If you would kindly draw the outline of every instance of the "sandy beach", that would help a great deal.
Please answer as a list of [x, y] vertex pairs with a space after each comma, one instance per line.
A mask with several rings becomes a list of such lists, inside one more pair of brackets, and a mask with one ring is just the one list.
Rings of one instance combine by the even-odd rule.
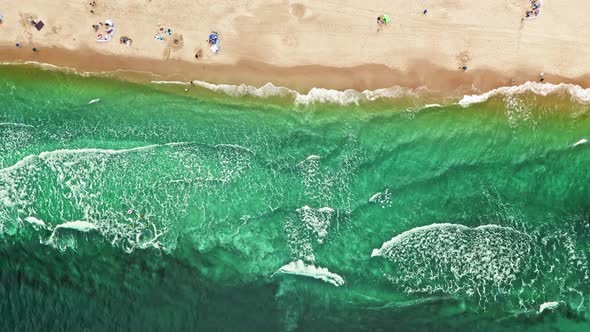
[[[411, 88], [424, 87], [441, 91], [488, 90], [495, 87], [537, 80], [543, 71], [547, 82], [568, 82], [588, 86], [590, 81], [590, 40], [582, 33], [590, 24], [583, 16], [590, 8], [590, 3], [578, 1], [575, 5], [564, 0], [547, 0], [542, 3], [539, 15], [531, 19], [523, 19], [531, 6], [530, 0], [505, 0], [486, 3], [462, 0], [380, 1], [261, 1], [203, 0], [199, 1], [99, 0], [93, 5], [88, 1], [56, 1], [22, 0], [17, 3], [1, 0], [0, 11], [4, 16], [0, 29], [0, 62], [36, 61], [91, 72], [113, 72], [125, 77], [147, 80], [200, 80], [215, 83], [245, 83], [259, 86], [269, 82], [303, 91], [313, 87], [360, 90], [382, 88], [398, 85]], [[209, 48], [207, 39], [212, 30], [220, 33], [220, 53], [214, 54]], [[96, 42], [99, 33], [103, 39], [106, 34], [105, 20], [112, 20], [115, 29], [109, 42]], [[388, 14], [392, 21], [379, 32], [376, 19], [381, 14]], [[45, 22], [40, 32], [31, 24], [31, 20]], [[129, 37], [132, 41], [130, 46], [120, 43], [120, 37]], [[99, 25], [96, 32], [92, 25]]]

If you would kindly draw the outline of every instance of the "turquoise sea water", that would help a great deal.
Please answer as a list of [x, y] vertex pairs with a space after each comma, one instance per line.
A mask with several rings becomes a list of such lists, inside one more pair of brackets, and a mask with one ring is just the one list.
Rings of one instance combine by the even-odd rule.
[[456, 105], [424, 108], [416, 97], [343, 106], [331, 104], [295, 105], [291, 100], [234, 98], [182, 86], [137, 85], [99, 78], [89, 78], [19, 66], [2, 66], [0, 74], [0, 331], [305, 331], [590, 331], [590, 145], [579, 141], [590, 136], [590, 106], [572, 102], [567, 94], [498, 96], [466, 108]]

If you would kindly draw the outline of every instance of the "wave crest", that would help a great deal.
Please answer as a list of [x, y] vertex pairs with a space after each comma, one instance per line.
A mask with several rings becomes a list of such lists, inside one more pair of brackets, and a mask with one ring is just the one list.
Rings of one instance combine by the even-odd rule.
[[250, 96], [259, 98], [278, 97], [283, 97], [292, 98], [297, 105], [305, 105], [317, 103], [330, 103], [342, 105], [357, 104], [366, 101], [374, 101], [380, 99], [393, 99], [405, 96], [412, 96], [417, 94], [419, 90], [410, 89], [397, 86], [389, 88], [385, 88], [373, 90], [365, 90], [360, 92], [354, 89], [340, 90], [321, 88], [313, 88], [306, 93], [302, 94], [286, 87], [277, 86], [270, 82], [260, 87], [244, 84], [237, 85], [225, 84], [215, 84], [196, 80], [189, 83], [176, 81], [151, 81], [155, 84], [165, 84], [192, 85], [201, 87], [215, 92], [224, 93], [233, 97], [241, 97]]
[[317, 267], [312, 264], [306, 264], [301, 260], [296, 260], [298, 261], [291, 262], [281, 267], [276, 273], [288, 274], [302, 276], [318, 279], [331, 284], [337, 287], [344, 285], [345, 281], [342, 277], [335, 273], [331, 272], [326, 268], [321, 267]]
[[392, 264], [394, 273], [385, 275], [392, 283], [402, 288], [408, 293], [434, 293], [441, 292], [451, 294], [477, 295], [485, 298], [497, 290], [504, 293], [509, 290], [527, 264], [532, 245], [532, 238], [528, 235], [511, 228], [494, 225], [486, 225], [473, 228], [462, 225], [445, 223], [413, 228], [394, 237], [383, 244], [381, 248], [373, 250], [371, 257], [379, 256], [384, 258]]
[[529, 81], [521, 85], [502, 87], [488, 91], [484, 93], [476, 95], [466, 95], [457, 103], [463, 107], [467, 107], [473, 104], [484, 102], [495, 96], [502, 95], [515, 95], [530, 92], [542, 96], [564, 92], [568, 94], [575, 101], [581, 103], [590, 103], [590, 88], [585, 89], [578, 85], [562, 83], [557, 84], [533, 82]]

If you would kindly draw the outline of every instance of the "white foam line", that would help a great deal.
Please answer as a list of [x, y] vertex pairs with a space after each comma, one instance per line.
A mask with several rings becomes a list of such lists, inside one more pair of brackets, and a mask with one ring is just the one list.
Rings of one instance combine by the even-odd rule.
[[58, 229], [69, 229], [76, 230], [82, 232], [89, 232], [89, 231], [98, 229], [98, 227], [92, 223], [86, 221], [78, 220], [76, 221], [68, 222], [61, 224], [57, 225], [54, 230], [54, 231]]
[[[197, 80], [191, 82], [155, 80], [150, 83], [159, 84], [196, 85], [217, 92], [222, 92], [230, 96], [281, 97], [292, 97], [296, 104], [333, 103], [344, 105], [353, 104], [358, 104], [362, 101], [373, 101], [384, 98], [392, 99], [407, 96], [415, 96], [424, 91], [428, 90], [424, 87], [413, 89], [398, 86], [373, 90], [365, 90], [361, 92], [351, 89], [342, 91], [333, 89], [313, 88], [306, 94], [300, 94], [296, 91], [285, 87], [275, 86], [271, 82], [259, 87], [243, 84], [239, 85], [215, 84]], [[464, 95], [458, 104], [464, 107], [477, 103], [481, 103], [496, 95], [511, 95], [531, 92], [543, 96], [563, 91], [567, 92], [575, 101], [582, 103], [590, 103], [590, 89], [585, 89], [578, 85], [562, 83], [557, 84], [534, 82], [529, 81], [521, 85], [502, 87], [477, 95]], [[47, 63], [32, 61], [22, 63], [16, 62], [3, 62], [2, 65], [36, 65], [42, 68], [70, 72], [86, 77], [95, 74], [100, 74], [105, 72], [81, 72], [68, 67], [60, 67]], [[422, 108], [442, 107], [438, 104], [427, 104]]]
[[101, 99], [99, 98], [95, 99], [93, 99], [88, 102], [89, 105], [92, 104], [99, 102]]
[[38, 157], [34, 155], [29, 155], [18, 161], [18, 162], [11, 166], [5, 167], [7, 168], [0, 169], [0, 175], [6, 173], [13, 171], [25, 166], [32, 161]]
[[415, 233], [431, 229], [438, 229], [442, 228], [449, 227], [465, 230], [503, 229], [512, 231], [511, 228], [502, 226], [489, 224], [490, 225], [483, 225], [473, 228], [463, 225], [459, 224], [443, 223], [436, 223], [428, 225], [417, 227], [411, 229], [399, 234], [387, 241], [382, 244], [381, 248], [377, 249], [373, 249], [370, 257], [381, 256], [383, 249], [390, 247]]
[[32, 125], [24, 124], [20, 123], [4, 122], [5, 123], [0, 123], [0, 126], [8, 126], [21, 127], [25, 127], [34, 128], [34, 126]]
[[42, 159], [46, 159], [52, 156], [62, 154], [82, 154], [87, 153], [110, 154], [114, 155], [118, 154], [122, 154], [131, 152], [148, 150], [160, 147], [169, 146], [178, 146], [192, 144], [191, 142], [176, 142], [178, 143], [155, 144], [151, 145], [119, 150], [111, 149], [86, 148], [78, 149], [65, 149], [49, 151], [40, 153], [38, 157]]
[[46, 228], [46, 225], [44, 221], [34, 217], [30, 216], [25, 218], [25, 221], [29, 222], [32, 225], [36, 227]]
[[294, 275], [309, 277], [313, 278], [318, 279], [331, 284], [337, 287], [344, 285], [345, 282], [343, 278], [337, 274], [331, 272], [326, 268], [321, 267], [317, 267], [311, 264], [310, 265], [306, 264], [301, 260], [297, 260], [289, 263], [281, 267], [275, 274], [278, 273]]
[[[176, 81], [152, 81], [158, 84], [179, 84], [186, 85], [190, 84], [202, 87], [215, 92], [220, 92], [235, 97], [249, 96], [260, 97], [288, 97], [293, 98], [296, 104], [305, 105], [316, 103], [333, 103], [342, 105], [357, 104], [363, 101], [374, 101], [380, 99], [393, 99], [405, 96], [416, 96], [427, 88], [410, 89], [397, 86], [393, 87], [373, 90], [365, 90], [360, 92], [353, 89], [339, 90], [320, 88], [313, 88], [305, 94], [301, 94], [294, 90], [269, 83], [259, 87], [243, 84], [239, 85], [221, 84], [214, 84], [196, 80], [189, 83]], [[585, 89], [577, 85], [563, 83], [557, 84], [534, 82], [530, 81], [518, 86], [510, 86], [502, 87], [477, 95], [466, 95], [459, 101], [459, 105], [466, 107], [472, 104], [484, 102], [496, 95], [511, 95], [529, 92], [544, 96], [562, 91], [566, 92], [575, 100], [581, 103], [590, 103], [590, 89]], [[439, 104], [427, 104], [422, 107], [424, 109], [438, 107], [443, 107]]]
[[333, 213], [336, 211], [333, 208], [329, 207], [323, 207], [318, 209], [318, 212], [323, 213]]
[[75, 149], [63, 149], [43, 152], [38, 155], [38, 157], [45, 160], [53, 156], [65, 154], [84, 154], [89, 153], [110, 154], [114, 155], [137, 151], [147, 150], [163, 146], [159, 144], [155, 144], [153, 145], [120, 150], [108, 149], [89, 148]]
[[41, 68], [41, 69], [59, 71], [63, 71], [77, 74], [81, 76], [88, 77], [92, 75], [92, 73], [90, 72], [82, 72], [70, 67], [61, 67], [48, 63], [33, 61], [26, 61], [22, 63], [6, 63], [4, 64], [17, 65], [21, 64], [28, 65], [34, 65]]
[[[150, 83], [159, 84], [195, 85], [217, 92], [222, 92], [228, 95], [237, 97], [244, 96], [267, 97], [290, 97], [294, 99], [295, 103], [304, 105], [316, 103], [333, 103], [343, 105], [358, 104], [362, 101], [374, 101], [380, 99], [393, 99], [405, 96], [415, 96], [428, 89], [424, 87], [413, 89], [398, 86], [373, 90], [365, 90], [361, 92], [353, 89], [341, 90], [318, 88], [312, 88], [307, 94], [301, 94], [294, 90], [269, 83], [259, 87], [243, 84], [239, 85], [215, 84], [196, 80], [191, 82], [154, 80]], [[481, 103], [496, 95], [511, 95], [531, 92], [543, 96], [563, 91], [567, 93], [576, 101], [580, 103], [590, 103], [590, 88], [585, 89], [578, 85], [563, 83], [557, 84], [534, 82], [529, 81], [518, 86], [510, 86], [502, 87], [477, 95], [464, 95], [458, 104], [465, 108], [476, 103]], [[36, 65], [42, 68], [71, 72], [85, 77], [102, 72], [81, 72], [68, 67], [60, 67], [47, 63], [32, 61], [22, 63], [14, 62], [3, 62], [2, 65]], [[438, 104], [427, 104], [422, 108], [442, 107]]]
[[0, 170], [0, 174], [2, 174], [25, 166], [34, 159], [39, 158], [43, 160], [46, 160], [59, 155], [68, 154], [83, 154], [87, 153], [106, 154], [114, 155], [127, 153], [129, 152], [142, 151], [152, 149], [159, 147], [169, 146], [173, 147], [194, 144], [190, 142], [174, 142], [176, 143], [157, 144], [127, 149], [116, 150], [112, 149], [83, 148], [81, 149], [64, 149], [42, 152], [38, 155], [30, 155], [25, 157], [14, 165], [1, 169]]
[[546, 310], [552, 310], [556, 309], [559, 305], [559, 302], [553, 301], [549, 302], [542, 303], [541, 305], [540, 305], [538, 313], [541, 313], [545, 311]]
[[587, 143], [589, 141], [586, 139], [581, 139], [572, 145], [573, 147], [583, 144]]
[[172, 85], [188, 85], [192, 84], [190, 82], [174, 81], [151, 81], [150, 83], [154, 84], [158, 84], [167, 85], [165, 84]]
[[378, 197], [379, 198], [382, 194], [382, 192], [378, 192], [376, 193], [369, 198], [369, 202], [372, 203], [376, 201]]
[[86, 221], [78, 220], [79, 221], [68, 222], [61, 224], [57, 225], [54, 229], [48, 241], [51, 243], [53, 242], [56, 232], [60, 229], [66, 229], [75, 230], [81, 232], [87, 232], [98, 229], [98, 227], [94, 224]]
[[252, 96], [261, 98], [270, 97], [288, 97], [293, 98], [296, 104], [306, 105], [316, 103], [334, 103], [343, 105], [352, 104], [358, 104], [362, 101], [372, 101], [383, 98], [398, 98], [405, 95], [413, 95], [416, 91], [411, 89], [400, 87], [399, 86], [388, 88], [372, 90], [365, 90], [361, 92], [351, 89], [341, 91], [339, 90], [319, 88], [312, 88], [307, 94], [301, 94], [294, 90], [285, 87], [277, 86], [269, 82], [260, 87], [257, 87], [245, 84], [236, 85], [224, 84], [215, 84], [202, 81], [196, 80], [191, 82], [171, 81], [152, 81], [152, 83], [157, 84], [195, 85], [216, 92], [220, 92], [235, 97]]
[[499, 95], [515, 95], [530, 92], [543, 96], [560, 92], [565, 92], [569, 94], [571, 98], [580, 103], [590, 103], [590, 89], [585, 89], [578, 85], [562, 83], [557, 84], [534, 82], [529, 81], [521, 85], [502, 87], [477, 95], [465, 95], [458, 103], [463, 107], [467, 107], [473, 104], [485, 102], [491, 97]]

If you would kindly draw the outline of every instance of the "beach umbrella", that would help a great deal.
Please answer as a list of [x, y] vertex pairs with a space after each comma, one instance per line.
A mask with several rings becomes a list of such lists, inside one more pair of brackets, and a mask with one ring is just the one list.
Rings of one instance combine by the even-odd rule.
[[389, 23], [390, 22], [390, 18], [389, 15], [385, 14], [383, 16], [383, 20], [385, 23]]

